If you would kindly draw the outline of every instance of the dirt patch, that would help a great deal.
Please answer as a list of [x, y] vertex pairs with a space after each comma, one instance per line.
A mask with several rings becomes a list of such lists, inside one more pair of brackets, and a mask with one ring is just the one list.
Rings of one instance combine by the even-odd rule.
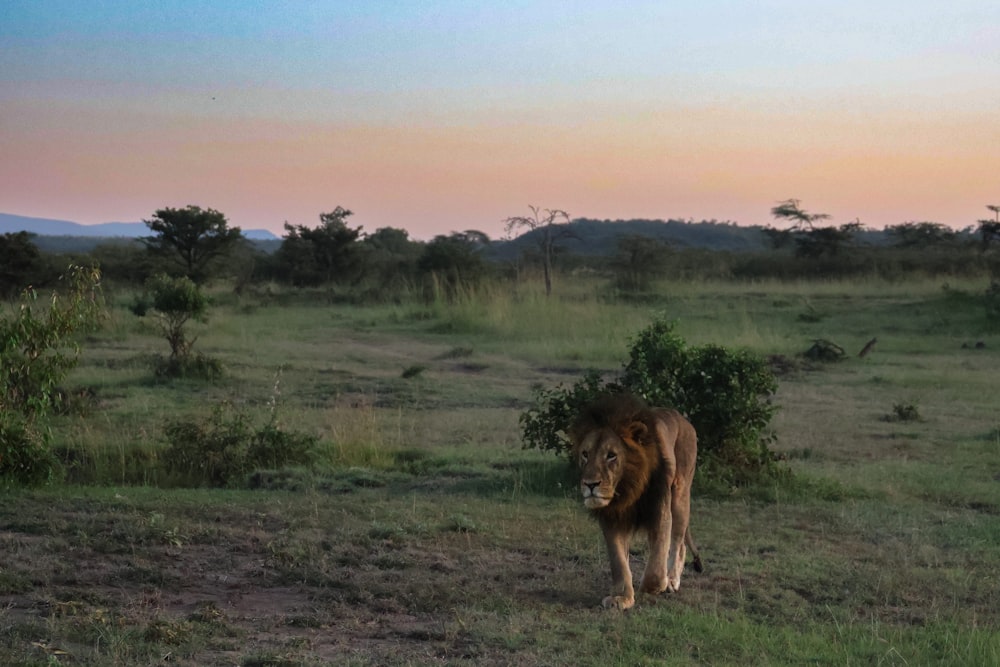
[[[76, 508], [71, 500], [46, 507], [26, 497], [19, 508], [6, 509], [0, 540], [5, 558], [0, 573], [0, 622], [7, 630], [1, 645], [10, 647], [22, 641], [23, 651], [6, 654], [39, 660], [43, 653], [72, 656], [74, 664], [145, 664], [143, 656], [170, 655], [172, 664], [236, 664], [257, 656], [263, 664], [335, 664], [351, 661], [374, 664], [473, 660], [478, 664], [508, 664], [507, 653], [470, 636], [459, 617], [472, 597], [477, 605], [509, 607], [512, 599], [557, 605], [587, 606], [594, 601], [565, 588], [578, 580], [577, 564], [528, 547], [498, 548], [495, 538], [476, 534], [476, 528], [446, 516], [432, 526], [365, 520], [363, 506], [338, 511], [336, 499], [323, 498], [310, 518], [297, 507], [268, 508], [257, 500], [243, 507], [173, 506], [147, 501]], [[107, 635], [116, 633], [132, 643], [126, 656], [109, 653]], [[11, 513], [45, 518], [18, 526]]]

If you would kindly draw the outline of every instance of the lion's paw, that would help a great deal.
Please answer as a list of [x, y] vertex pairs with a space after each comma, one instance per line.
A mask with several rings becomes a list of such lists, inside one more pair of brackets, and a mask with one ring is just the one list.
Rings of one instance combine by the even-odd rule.
[[662, 579], [656, 578], [654, 579], [644, 579], [640, 586], [640, 591], [655, 596], [669, 590], [669, 583]]
[[608, 596], [603, 599], [602, 604], [605, 609], [616, 609], [624, 611], [633, 607], [635, 602], [634, 597], [618, 596]]

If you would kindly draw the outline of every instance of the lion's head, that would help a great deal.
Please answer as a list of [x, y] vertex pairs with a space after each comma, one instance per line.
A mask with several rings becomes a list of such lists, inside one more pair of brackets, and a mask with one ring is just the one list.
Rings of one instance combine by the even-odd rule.
[[642, 400], [627, 394], [619, 394], [598, 400], [581, 413], [569, 430], [574, 456], [581, 469], [580, 489], [586, 507], [610, 518], [631, 508], [646, 489], [652, 474], [660, 462], [656, 445], [650, 438], [654, 414]]

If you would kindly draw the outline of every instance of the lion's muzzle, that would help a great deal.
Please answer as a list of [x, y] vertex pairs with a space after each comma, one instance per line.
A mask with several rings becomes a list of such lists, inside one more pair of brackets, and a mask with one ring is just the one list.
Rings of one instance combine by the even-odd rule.
[[608, 505], [611, 499], [600, 495], [599, 490], [599, 482], [595, 483], [591, 482], [581, 482], [580, 488], [584, 501], [584, 505], [589, 509], [599, 509]]

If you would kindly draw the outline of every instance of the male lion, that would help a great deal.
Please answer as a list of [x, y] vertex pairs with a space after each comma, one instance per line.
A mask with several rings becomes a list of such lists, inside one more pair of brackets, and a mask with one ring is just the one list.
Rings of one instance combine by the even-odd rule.
[[633, 534], [641, 529], [647, 532], [650, 547], [648, 559], [639, 591], [652, 594], [678, 590], [685, 561], [685, 542], [692, 552], [694, 570], [702, 572], [702, 565], [689, 530], [690, 494], [697, 453], [697, 438], [693, 426], [675, 410], [651, 407], [631, 394], [616, 394], [601, 398], [584, 408], [569, 429], [574, 455], [582, 470], [580, 488], [585, 505], [598, 520], [604, 536], [611, 564], [612, 594], [603, 599], [603, 606], [624, 610], [634, 606], [635, 598], [629, 560], [629, 546]]

